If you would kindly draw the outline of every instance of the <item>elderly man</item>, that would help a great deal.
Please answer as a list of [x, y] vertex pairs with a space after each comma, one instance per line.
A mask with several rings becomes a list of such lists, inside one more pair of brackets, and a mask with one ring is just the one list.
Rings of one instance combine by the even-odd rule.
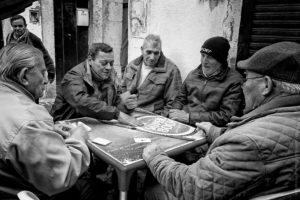
[[0, 127], [0, 199], [17, 199], [17, 193], [23, 190], [28, 190], [36, 194], [39, 198], [44, 200], [83, 199], [89, 200], [96, 199], [98, 193], [98, 198], [103, 196], [97, 187], [103, 186], [98, 184], [90, 179], [85, 179], [81, 176], [86, 172], [90, 163], [90, 154], [86, 142], [88, 138], [87, 130], [80, 126], [70, 130], [70, 136], [68, 136], [62, 131], [54, 127], [52, 118], [44, 107], [35, 103], [37, 99], [41, 97], [48, 81], [47, 76], [47, 72], [41, 51], [28, 44], [9, 44], [0, 51], [0, 110], [1, 114], [0, 119], [1, 126]]
[[170, 109], [169, 118], [175, 120], [194, 126], [196, 122], [212, 122], [214, 125], [223, 126], [229, 121], [231, 116], [236, 115], [241, 107], [242, 95], [241, 84], [242, 86], [242, 76], [236, 71], [228, 67], [227, 59], [230, 46], [228, 40], [222, 37], [212, 37], [204, 42], [201, 49], [201, 64], [195, 69], [189, 73], [183, 84], [181, 91], [176, 98], [173, 104], [173, 109]]
[[232, 122], [228, 124], [227, 130], [221, 135], [220, 129], [207, 123], [201, 123], [197, 126], [203, 129], [212, 143], [205, 157], [190, 165], [185, 165], [174, 161], [163, 153], [159, 146], [153, 144], [144, 149], [143, 157], [154, 175], [167, 190], [167, 192], [158, 187], [153, 189], [158, 195], [160, 190], [163, 194], [155, 199], [164, 199], [168, 196], [172, 199], [247, 199], [264, 194], [279, 192], [299, 187], [300, 179], [300, 86], [300, 44], [291, 42], [280, 42], [261, 49], [248, 59], [237, 63], [237, 67], [246, 71], [246, 79], [243, 85], [246, 106], [242, 117], [235, 117]]
[[142, 108], [151, 112], [165, 116], [167, 116], [169, 108], [170, 108], [176, 96], [180, 89], [182, 82], [180, 72], [176, 65], [170, 60], [163, 55], [162, 50], [162, 43], [160, 38], [158, 35], [150, 34], [144, 40], [143, 44], [141, 48], [142, 55], [129, 63], [125, 70], [123, 77], [122, 90], [123, 92], [128, 91], [132, 93], [137, 93], [138, 99], [138, 107]]
[[114, 55], [112, 47], [104, 43], [93, 43], [89, 51], [87, 60], [74, 67], [66, 73], [62, 81], [53, 106], [51, 112], [55, 121], [59, 120], [63, 120], [81, 117], [90, 117], [102, 120], [109, 120], [116, 119], [123, 123], [134, 125], [138, 125], [138, 123], [135, 119], [126, 114], [132, 111], [137, 105], [137, 98], [135, 94], [130, 94], [127, 92], [121, 95], [118, 94], [112, 75], [114, 60]]
[[8, 34], [6, 38], [6, 44], [15, 43], [26, 43], [32, 45], [42, 51], [44, 60], [45, 62], [48, 73], [48, 80], [52, 83], [55, 77], [55, 70], [53, 61], [50, 56], [48, 52], [44, 46], [41, 40], [37, 36], [32, 33], [28, 31], [26, 21], [24, 17], [20, 15], [16, 15], [11, 18], [10, 21], [13, 31]]

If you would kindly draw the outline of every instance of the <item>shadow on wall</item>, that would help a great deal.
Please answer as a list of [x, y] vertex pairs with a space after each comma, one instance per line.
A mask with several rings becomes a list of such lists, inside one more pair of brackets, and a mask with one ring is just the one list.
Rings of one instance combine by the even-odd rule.
[[209, 6], [211, 11], [216, 7], [217, 7], [219, 3], [222, 3], [226, 0], [198, 0], [200, 1], [198, 2], [203, 4], [205, 2], [209, 2]]

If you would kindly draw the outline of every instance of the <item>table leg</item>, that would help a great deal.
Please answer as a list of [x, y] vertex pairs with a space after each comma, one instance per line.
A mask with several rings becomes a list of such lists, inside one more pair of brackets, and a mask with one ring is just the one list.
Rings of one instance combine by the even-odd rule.
[[117, 174], [118, 178], [118, 182], [119, 192], [120, 190], [119, 195], [120, 195], [119, 198], [121, 200], [127, 200], [127, 193], [129, 189], [130, 181], [131, 183], [131, 178], [133, 174], [136, 170], [124, 171], [123, 171], [116, 169]]
[[127, 200], [127, 191], [120, 191], [119, 193], [120, 197], [119, 195], [119, 200]]

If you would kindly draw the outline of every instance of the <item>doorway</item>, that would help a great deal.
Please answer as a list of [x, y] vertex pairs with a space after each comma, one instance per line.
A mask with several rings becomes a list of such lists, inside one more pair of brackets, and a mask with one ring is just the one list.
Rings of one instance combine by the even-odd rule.
[[88, 5], [89, 1], [85, 0], [54, 0], [54, 11], [55, 33], [55, 44], [56, 66], [56, 82], [58, 86], [67, 71], [81, 62], [85, 60], [88, 52], [88, 25], [82, 25], [78, 26], [77, 21], [77, 9], [79, 8], [88, 9]]

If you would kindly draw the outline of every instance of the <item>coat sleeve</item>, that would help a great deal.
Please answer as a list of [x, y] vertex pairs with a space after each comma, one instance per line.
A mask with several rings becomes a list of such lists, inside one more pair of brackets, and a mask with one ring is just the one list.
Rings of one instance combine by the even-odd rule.
[[211, 148], [206, 156], [200, 159], [195, 163], [189, 166], [175, 161], [165, 155], [160, 154], [153, 157], [146, 161], [151, 171], [155, 177], [168, 191], [178, 198], [189, 200], [190, 199], [207, 200], [212, 199], [216, 200], [221, 199], [230, 199], [230, 197], [236, 196], [244, 190], [251, 184], [254, 184], [265, 173], [265, 167], [258, 154], [257, 148], [254, 142], [245, 136], [235, 136], [231, 137], [227, 136], [218, 146]]
[[65, 100], [75, 109], [77, 113], [79, 113], [84, 116], [98, 119], [105, 120], [117, 119], [120, 111], [114, 106], [108, 105], [105, 101], [101, 101], [95, 94], [90, 95], [87, 90], [87, 88], [83, 80], [77, 72], [72, 71], [71, 74], [66, 75], [64, 80], [61, 85], [61, 91], [64, 96]]
[[238, 110], [239, 111], [242, 99], [242, 95], [241, 82], [237, 81], [235, 82], [229, 86], [223, 97], [218, 110], [216, 110], [205, 112], [194, 112], [190, 111], [190, 121], [189, 123], [194, 126], [196, 122], [210, 122], [215, 125], [218, 126], [223, 126], [229, 122], [231, 117], [237, 114]]
[[173, 103], [172, 107], [173, 109], [177, 109], [182, 110], [185, 104], [186, 106], [187, 102], [187, 94], [186, 81], [184, 81], [179, 92], [176, 97]]
[[120, 87], [120, 93], [123, 93], [127, 91], [127, 83], [126, 76], [128, 68], [128, 64], [125, 68], [122, 79], [121, 78], [121, 83], [119, 89]]
[[163, 115], [167, 116], [169, 108], [170, 109], [171, 109], [175, 99], [178, 94], [179, 93], [182, 86], [182, 81], [180, 72], [178, 68], [176, 67], [172, 72], [166, 83], [164, 91], [164, 101], [165, 99], [164, 113]]
[[24, 125], [13, 140], [12, 144], [8, 150], [6, 159], [10, 161], [13, 167], [24, 179], [29, 181], [35, 188], [48, 195], [53, 195], [59, 193], [68, 189], [74, 185], [81, 174], [87, 170], [90, 162], [90, 156], [88, 148], [85, 143], [86, 142], [71, 137], [65, 140], [57, 133], [52, 130], [52, 124], [41, 121], [32, 121], [29, 123]]

